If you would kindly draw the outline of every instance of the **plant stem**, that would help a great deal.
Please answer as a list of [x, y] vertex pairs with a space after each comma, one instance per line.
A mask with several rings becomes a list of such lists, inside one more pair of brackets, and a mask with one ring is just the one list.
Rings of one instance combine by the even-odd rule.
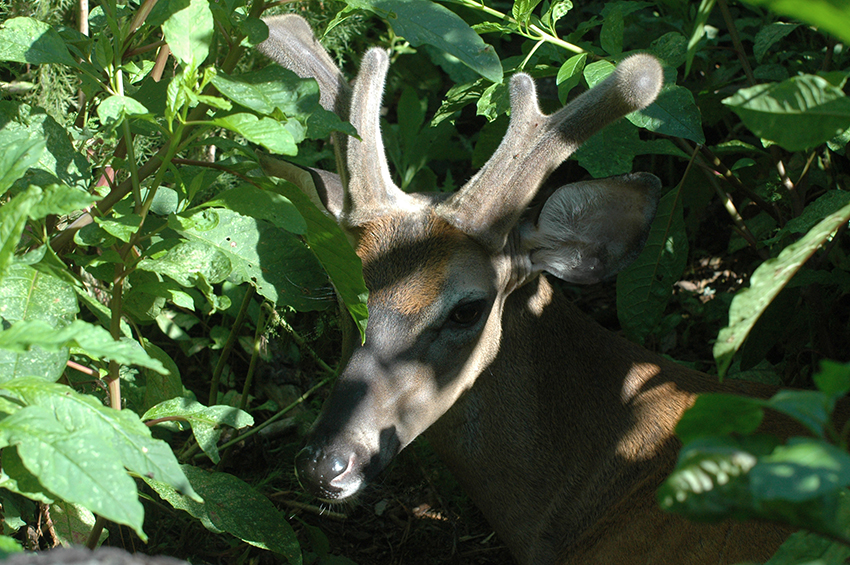
[[[335, 378], [335, 374], [331, 374], [320, 381], [297, 399], [258, 426], [254, 427], [237, 437], [221, 445], [220, 450], [226, 449], [258, 433], [263, 429], [279, 419], [285, 415], [295, 407], [303, 402], [318, 390], [328, 384]], [[196, 456], [203, 456], [203, 453]]]
[[563, 40], [547, 32], [535, 24], [528, 24], [528, 29], [535, 33], [523, 33], [521, 29], [522, 27], [515, 19], [502, 12], [487, 6], [482, 1], [478, 2], [471, 0], [455, 0], [460, 4], [472, 9], [482, 12], [500, 19], [517, 26], [516, 33], [533, 40], [538, 40], [547, 42], [560, 47], [564, 49], [578, 54], [588, 52], [578, 46]]
[[213, 373], [209, 395], [208, 404], [211, 406], [217, 403], [217, 397], [221, 375], [231, 352], [238, 338], [239, 333], [255, 291], [253, 286], [249, 285], [233, 326], [226, 342], [221, 352], [220, 356]]

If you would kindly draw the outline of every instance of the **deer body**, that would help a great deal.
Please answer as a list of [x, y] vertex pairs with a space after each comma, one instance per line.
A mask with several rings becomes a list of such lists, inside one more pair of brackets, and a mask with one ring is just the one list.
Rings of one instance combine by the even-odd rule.
[[[520, 563], [633, 564], [712, 564], [768, 560], [790, 531], [773, 525], [730, 522], [717, 525], [695, 524], [660, 510], [655, 500], [656, 489], [675, 465], [679, 445], [672, 429], [698, 392], [719, 390], [716, 379], [681, 367], [605, 330], [584, 315], [543, 277], [512, 294], [503, 313], [505, 335], [515, 336], [502, 342], [500, 354], [468, 392], [424, 434]], [[722, 390], [767, 396], [771, 387], [726, 385]], [[764, 431], [782, 431], [783, 421], [768, 419]]]
[[[589, 283], [609, 277], [637, 256], [653, 216], [661, 183], [650, 174], [634, 174], [540, 190], [549, 174], [587, 138], [613, 120], [653, 102], [662, 84], [662, 69], [654, 58], [641, 54], [624, 60], [612, 76], [550, 117], [539, 112], [533, 81], [522, 73], [511, 80], [511, 122], [503, 142], [485, 166], [454, 195], [405, 194], [391, 182], [379, 128], [382, 89], [389, 62], [386, 53], [373, 48], [365, 56], [351, 90], [301, 18], [284, 16], [267, 19], [271, 38], [259, 48], [280, 63], [319, 81], [323, 105], [349, 118], [361, 137], [335, 139], [340, 177], [315, 170], [306, 187], [346, 231], [363, 263], [370, 317], [363, 345], [349, 335], [344, 342], [340, 377], [295, 464], [300, 482], [314, 495], [331, 502], [352, 496], [382, 470], [399, 451], [424, 432], [520, 563], [713, 564], [767, 558], [788, 533], [769, 526], [696, 526], [658, 510], [654, 491], [674, 465], [678, 448], [673, 427], [698, 392], [722, 388], [712, 379], [669, 362], [599, 327], [578, 311], [540, 274], [545, 271], [570, 282]], [[278, 176], [303, 178], [282, 166]]]

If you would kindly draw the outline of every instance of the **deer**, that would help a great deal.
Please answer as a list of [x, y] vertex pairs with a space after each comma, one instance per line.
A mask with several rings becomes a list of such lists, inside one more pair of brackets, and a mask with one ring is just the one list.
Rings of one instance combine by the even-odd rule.
[[[548, 277], [585, 285], [608, 279], [632, 261], [643, 247], [661, 190], [661, 180], [646, 172], [548, 187], [545, 181], [584, 141], [610, 123], [654, 102], [663, 84], [663, 69], [656, 57], [638, 53], [623, 59], [609, 77], [550, 116], [541, 113], [533, 79], [521, 72], [510, 78], [510, 122], [503, 140], [487, 163], [455, 193], [405, 193], [393, 183], [381, 136], [380, 113], [389, 60], [386, 50], [372, 47], [365, 53], [353, 84], [349, 84], [304, 19], [296, 15], [265, 17], [270, 36], [257, 48], [275, 62], [319, 83], [321, 104], [355, 126], [358, 138], [334, 134], [338, 174], [265, 160], [266, 173], [293, 180], [340, 225], [361, 259], [368, 296], [369, 322], [362, 343], [352, 321], [347, 319], [338, 379], [295, 462], [296, 475], [305, 490], [324, 501], [336, 504], [352, 498], [417, 437], [424, 434], [519, 564], [713, 564], [768, 559], [791, 531], [785, 527], [763, 523], [695, 524], [659, 509], [654, 491], [674, 467], [680, 445], [674, 430], [679, 419], [700, 392], [731, 391], [766, 397], [774, 390], [762, 384], [726, 382], [678, 365], [600, 326], [576, 308]], [[788, 436], [780, 417], [768, 414], [762, 430]]]

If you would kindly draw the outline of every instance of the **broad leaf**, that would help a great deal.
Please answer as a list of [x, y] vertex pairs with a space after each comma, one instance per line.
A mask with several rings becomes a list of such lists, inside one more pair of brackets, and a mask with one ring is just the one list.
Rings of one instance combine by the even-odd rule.
[[493, 82], [501, 82], [503, 78], [502, 66], [498, 56], [490, 45], [486, 44], [459, 16], [440, 4], [418, 0], [349, 0], [349, 6], [369, 10], [388, 21], [397, 35], [404, 37], [413, 47], [426, 44], [436, 47], [452, 55], [483, 76]]
[[48, 490], [65, 500], [82, 505], [107, 519], [130, 526], [144, 541], [146, 537], [142, 529], [144, 510], [138, 499], [135, 483], [125, 471], [112, 446], [90, 430], [69, 430], [47, 407], [32, 405], [24, 408], [0, 421], [0, 444], [17, 446], [20, 457], [27, 469], [34, 474]]
[[225, 425], [235, 429], [239, 429], [253, 425], [254, 421], [250, 415], [235, 407], [218, 405], [207, 407], [191, 399], [183, 397], [171, 399], [150, 409], [142, 416], [142, 420], [154, 420], [162, 418], [181, 418], [190, 424], [195, 438], [201, 448], [210, 458], [213, 463], [218, 463], [220, 459], [217, 444], [222, 432], [221, 426]]
[[775, 142], [790, 151], [804, 150], [828, 141], [850, 126], [850, 101], [841, 89], [822, 77], [813, 75], [800, 75], [779, 83], [763, 84], [739, 90], [734, 96], [724, 99], [723, 103], [731, 108], [751, 131], [760, 137]]
[[362, 263], [336, 222], [319, 210], [300, 189], [291, 183], [284, 181], [279, 181], [269, 188], [278, 191], [289, 199], [298, 209], [307, 224], [306, 238], [310, 248], [332, 280], [336, 292], [342, 299], [360, 332], [361, 339], [365, 339], [365, 329], [368, 317], [367, 303], [368, 294], [362, 272]]
[[617, 281], [617, 308], [620, 321], [627, 334], [641, 343], [656, 328], [672, 295], [673, 284], [679, 280], [687, 261], [688, 247], [681, 202], [677, 190], [672, 190], [661, 199], [644, 248], [634, 262], [618, 274]]
[[248, 282], [254, 285], [260, 294], [278, 305], [289, 305], [299, 310], [314, 310], [326, 308], [329, 304], [327, 281], [315, 257], [297, 237], [272, 225], [268, 222], [244, 216], [230, 210], [219, 208], [209, 208], [169, 218], [169, 226], [191, 240], [201, 242], [214, 248], [229, 259], [233, 268], [230, 278], [236, 282]]
[[46, 151], [41, 152], [37, 164], [32, 164], [24, 179], [32, 184], [44, 185], [60, 182], [84, 192], [89, 190], [91, 182], [91, 166], [87, 159], [75, 149], [69, 138], [68, 127], [59, 124], [42, 109], [8, 101], [0, 101], [0, 119], [3, 135], [17, 134], [46, 139]]
[[713, 350], [719, 373], [722, 377], [731, 363], [735, 352], [739, 349], [759, 318], [773, 300], [803, 265], [826, 240], [843, 224], [850, 220], [850, 203], [836, 212], [826, 217], [798, 241], [785, 248], [777, 258], [767, 260], [755, 270], [751, 278], [749, 287], [736, 292], [729, 311], [729, 324], [721, 330], [715, 343]]
[[[0, 282], [0, 314], [3, 326], [22, 321], [41, 321], [52, 333], [72, 323], [78, 311], [76, 293], [70, 285], [60, 279], [26, 265], [13, 264], [6, 276]], [[0, 383], [20, 377], [29, 376], [39, 376], [47, 380], [54, 381], [60, 378], [69, 358], [69, 346], [46, 348], [33, 347], [26, 351], [13, 351], [6, 349], [0, 349]]]
[[0, 145], [5, 149], [0, 156], [0, 197], [30, 168], [37, 163], [46, 147], [46, 140], [36, 134], [32, 135], [28, 132], [3, 129], [0, 132]]
[[850, 3], [839, 0], [807, 0], [803, 2], [796, 0], [743, 0], [748, 4], [766, 7], [777, 13], [792, 17], [802, 21], [807, 22], [831, 33], [845, 42], [850, 42]]
[[22, 63], [37, 64], [57, 63], [73, 67], [77, 66], [76, 61], [71, 56], [60, 35], [49, 25], [32, 18], [24, 17], [8, 19], [0, 29], [0, 60]]
[[204, 499], [204, 504], [200, 504], [176, 492], [166, 485], [149, 479], [144, 479], [160, 496], [174, 507], [185, 511], [199, 520], [209, 530], [216, 533], [226, 532], [252, 545], [281, 554], [293, 565], [301, 565], [301, 552], [297, 539], [284, 514], [276, 509], [271, 502], [242, 480], [225, 473], [207, 471], [189, 466], [183, 466], [184, 471], [195, 489]]
[[136, 414], [128, 410], [117, 410], [104, 406], [93, 397], [78, 393], [64, 385], [43, 382], [37, 379], [18, 379], [4, 383], [0, 391], [3, 395], [18, 399], [27, 405], [46, 408], [68, 431], [76, 433], [83, 431], [91, 433], [119, 459], [121, 465], [133, 473], [166, 483], [196, 500], [200, 500], [183, 474], [171, 449], [164, 441], [152, 438], [150, 429], [144, 425]]
[[200, 66], [208, 56], [210, 45], [212, 41], [214, 26], [213, 16], [209, 4], [209, 0], [190, 0], [189, 6], [172, 14], [162, 26], [164, 36], [173, 54], [187, 68], [194, 69]]
[[297, 150], [296, 144], [303, 139], [296, 139], [287, 127], [274, 119], [265, 117], [259, 118], [252, 114], [242, 113], [215, 118], [211, 123], [217, 126], [225, 128], [241, 135], [250, 141], [261, 145], [273, 153], [287, 155], [297, 155]]
[[158, 253], [152, 258], [146, 258], [138, 263], [137, 268], [143, 270], [170, 277], [185, 287], [192, 287], [197, 285], [200, 276], [209, 284], [217, 284], [225, 280], [234, 271], [229, 257], [218, 248], [203, 241], [195, 240], [185, 240], [178, 243], [163, 253]]
[[212, 199], [204, 203], [200, 207], [220, 207], [229, 209], [242, 215], [268, 221], [278, 227], [286, 230], [294, 234], [305, 234], [307, 227], [305, 221], [297, 209], [289, 199], [272, 191], [262, 190], [248, 184], [220, 192]]
[[18, 352], [25, 352], [36, 346], [48, 351], [60, 351], [71, 346], [79, 347], [82, 352], [94, 359], [109, 359], [125, 364], [144, 366], [159, 372], [166, 371], [161, 363], [147, 355], [138, 343], [131, 339], [123, 338], [119, 341], [114, 340], [108, 331], [101, 327], [80, 320], [76, 320], [58, 330], [43, 320], [23, 320], [16, 323], [0, 332], [0, 348]]
[[40, 188], [31, 185], [28, 190], [15, 196], [7, 203], [0, 208], [0, 281], [4, 276], [12, 262], [15, 251], [19, 243], [32, 209], [41, 198], [42, 192]]
[[700, 394], [691, 408], [684, 413], [676, 427], [676, 434], [686, 444], [705, 436], [744, 435], [753, 433], [761, 423], [764, 415], [763, 402], [758, 399], [730, 394], [716, 393]]

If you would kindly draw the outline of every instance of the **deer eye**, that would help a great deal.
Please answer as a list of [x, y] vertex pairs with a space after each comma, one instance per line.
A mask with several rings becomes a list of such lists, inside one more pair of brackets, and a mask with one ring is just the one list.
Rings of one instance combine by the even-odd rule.
[[486, 306], [486, 300], [478, 300], [458, 305], [449, 316], [449, 322], [453, 325], [459, 327], [469, 327], [476, 323], [480, 318]]

